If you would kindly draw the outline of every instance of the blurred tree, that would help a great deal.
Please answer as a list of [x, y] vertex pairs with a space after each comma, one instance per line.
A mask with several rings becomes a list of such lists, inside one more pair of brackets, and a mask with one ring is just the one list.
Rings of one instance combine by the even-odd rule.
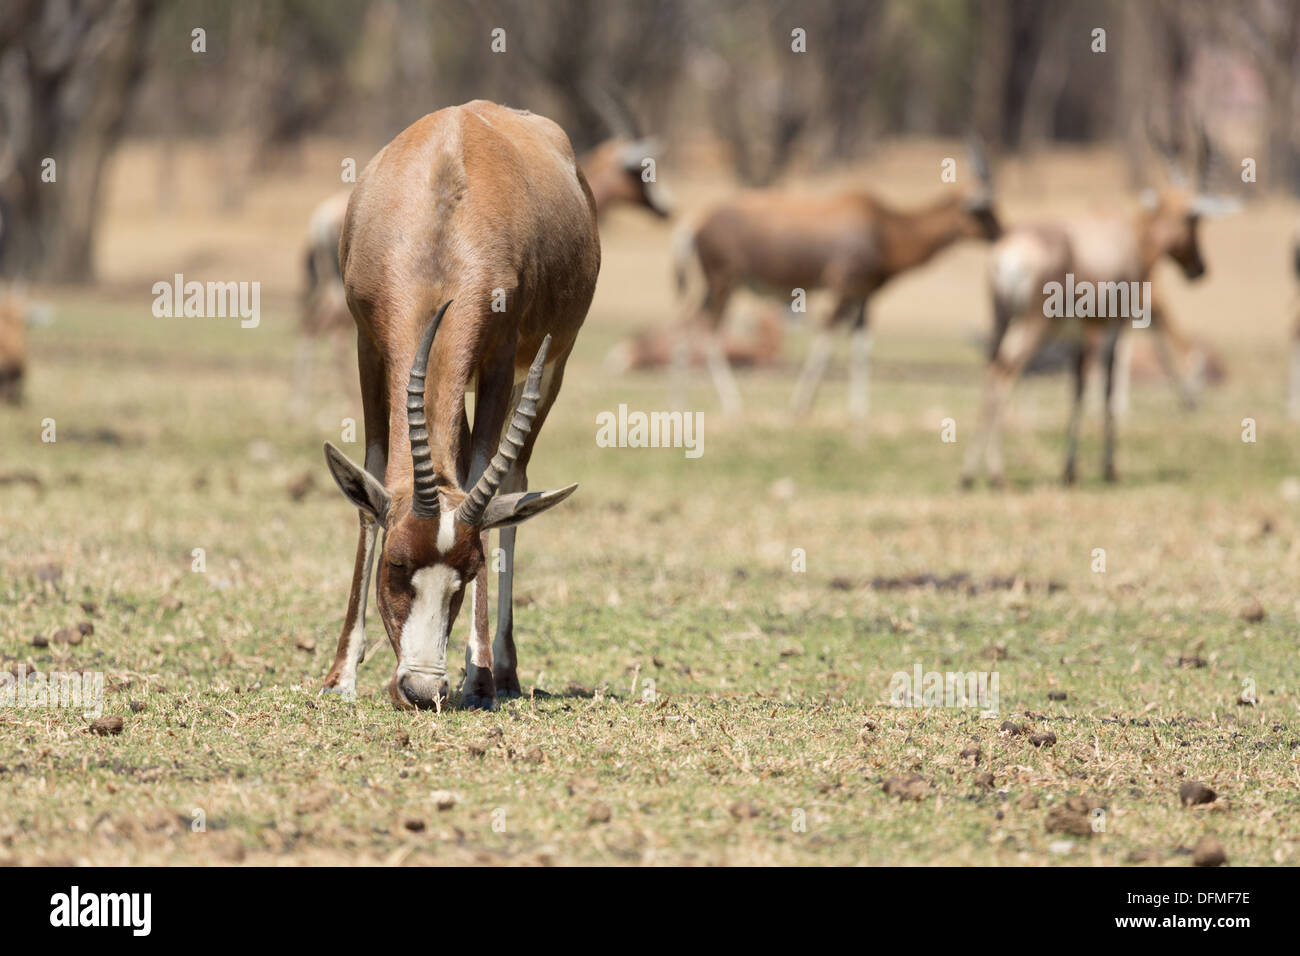
[[7, 0], [0, 10], [0, 196], [5, 206], [8, 239], [0, 273], [79, 283], [93, 279], [93, 246], [101, 196], [103, 165], [119, 138], [138, 81], [145, 66], [145, 50], [157, 3], [149, 0]]

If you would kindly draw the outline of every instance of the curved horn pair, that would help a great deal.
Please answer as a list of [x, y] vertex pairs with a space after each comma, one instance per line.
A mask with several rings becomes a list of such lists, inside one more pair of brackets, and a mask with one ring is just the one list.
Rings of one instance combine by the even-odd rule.
[[541, 396], [540, 385], [551, 336], [546, 335], [530, 368], [520, 400], [497, 452], [470, 493], [457, 509], [456, 518], [473, 527], [481, 523], [485, 510], [499, 488], [505, 475], [513, 465], [531, 430], [537, 414], [537, 403]]
[[[407, 413], [414, 482], [412, 511], [421, 518], [436, 518], [439, 514], [438, 490], [439, 480], [433, 464], [425, 408], [425, 388], [428, 360], [435, 334], [450, 304], [450, 299], [437, 312], [423, 336], [412, 364], [407, 387]], [[537, 403], [541, 396], [540, 383], [551, 337], [547, 334], [532, 364], [518, 405], [496, 454], [470, 493], [457, 509], [456, 518], [474, 527], [481, 522], [485, 509], [496, 493], [504, 477], [517, 458], [531, 430], [537, 414]]]
[[441, 321], [452, 301], [448, 300], [437, 312], [426, 331], [417, 349], [408, 380], [407, 395], [408, 430], [413, 467], [414, 485], [412, 509], [417, 516], [425, 518], [437, 517], [439, 512], [437, 491], [438, 478], [433, 464], [425, 410], [425, 384], [428, 361], [433, 340]]

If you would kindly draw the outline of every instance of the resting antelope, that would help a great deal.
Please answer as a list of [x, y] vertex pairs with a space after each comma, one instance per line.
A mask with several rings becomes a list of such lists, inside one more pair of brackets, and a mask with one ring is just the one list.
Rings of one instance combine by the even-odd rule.
[[[377, 604], [398, 664], [387, 690], [398, 708], [439, 708], [448, 696], [446, 645], [468, 585], [473, 584], [473, 609], [462, 701], [466, 706], [492, 707], [496, 696], [520, 693], [513, 633], [512, 594], [516, 524], [561, 502], [577, 487], [527, 493], [527, 469], [534, 443], [560, 388], [565, 365], [590, 304], [601, 262], [594, 201], [564, 132], [545, 118], [481, 100], [429, 114], [399, 135], [368, 164], [350, 199], [340, 244], [343, 281], [357, 328], [366, 445], [364, 469], [326, 443], [327, 465], [343, 493], [360, 511], [360, 529], [349, 605], [327, 687], [354, 693], [357, 667], [363, 656], [366, 597], [380, 529]], [[496, 640], [488, 635], [486, 533], [502, 528]], [[473, 428], [466, 417], [466, 393], [476, 393]]]
[[[618, 343], [607, 354], [604, 363], [607, 370], [614, 374], [665, 367], [674, 360], [676, 347], [686, 336], [689, 341], [689, 331], [678, 326], [668, 327], [661, 326], [648, 329]], [[774, 365], [781, 360], [785, 320], [774, 308], [764, 308], [758, 315], [750, 334], [742, 336], [729, 331], [725, 333], [722, 347], [728, 363], [734, 367], [756, 368]], [[703, 364], [707, 358], [702, 350], [696, 349], [688, 356], [692, 367]]]
[[[1206, 272], [1197, 237], [1201, 217], [1222, 209], [1220, 201], [1173, 188], [1160, 195], [1149, 192], [1137, 216], [1105, 215], [1014, 228], [993, 246], [988, 269], [993, 302], [994, 326], [979, 422], [962, 466], [962, 484], [970, 487], [983, 457], [987, 464], [990, 483], [999, 486], [1004, 482], [1000, 435], [1003, 411], [1010, 389], [1024, 367], [1057, 324], [1067, 320], [1048, 317], [1048, 283], [1064, 283], [1069, 274], [1076, 285], [1085, 281], [1100, 289], [1111, 284], [1147, 282], [1158, 260], [1167, 256], [1179, 265], [1187, 279], [1197, 279]], [[1064, 480], [1074, 482], [1083, 392], [1090, 368], [1100, 359], [1105, 383], [1103, 469], [1106, 480], [1114, 481], [1115, 404], [1113, 400], [1116, 344], [1123, 326], [1131, 317], [1083, 318], [1083, 342], [1076, 358]], [[1148, 305], [1151, 328], [1181, 340], [1170, 323], [1164, 305], [1153, 295]]]
[[[317, 340], [334, 339], [339, 366], [346, 366], [345, 334], [353, 328], [352, 316], [348, 309], [338, 257], [339, 243], [350, 192], [341, 191], [320, 202], [309, 219], [308, 239], [304, 256], [304, 292], [299, 321], [299, 339], [294, 378], [293, 416], [300, 417], [306, 410], [310, 395], [311, 369]], [[672, 213], [666, 192], [655, 182], [645, 182], [642, 177], [642, 161], [655, 156], [659, 148], [657, 140], [647, 137], [632, 139], [620, 136], [604, 141], [583, 157], [580, 164], [594, 198], [598, 218], [611, 208], [623, 204], [643, 208], [663, 219]]]
[[[788, 297], [796, 290], [830, 289], [836, 300], [813, 341], [793, 397], [792, 408], [799, 415], [808, 413], [826, 368], [834, 329], [847, 325], [851, 331], [849, 413], [859, 418], [867, 412], [869, 337], [867, 306], [869, 297], [895, 276], [922, 264], [949, 245], [963, 238], [997, 239], [1001, 231], [993, 206], [986, 163], [978, 153], [974, 162], [980, 185], [968, 195], [948, 195], [921, 210], [899, 211], [860, 191], [825, 197], [805, 197], [770, 191], [751, 191], [713, 207], [696, 226], [680, 230], [675, 240], [674, 257], [679, 293], [687, 292], [686, 270], [693, 257], [704, 276], [701, 300], [687, 305], [687, 321], [697, 334], [703, 334], [710, 372], [725, 412], [739, 412], [740, 397], [719, 340], [728, 301], [738, 284], [748, 284], [761, 291]], [[688, 346], [679, 347], [678, 374], [683, 374]]]

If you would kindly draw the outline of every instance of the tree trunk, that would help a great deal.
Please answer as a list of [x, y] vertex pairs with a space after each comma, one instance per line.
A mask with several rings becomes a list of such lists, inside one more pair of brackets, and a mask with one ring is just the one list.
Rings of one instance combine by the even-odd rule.
[[119, 139], [133, 93], [144, 67], [150, 26], [156, 10], [155, 0], [72, 0], [68, 4], [27, 5], [19, 30], [8, 36], [0, 30], [0, 126], [5, 153], [0, 159], [0, 199], [5, 205], [7, 239], [0, 273], [61, 282], [86, 282], [94, 279], [93, 248], [101, 201], [101, 183], [105, 162]]

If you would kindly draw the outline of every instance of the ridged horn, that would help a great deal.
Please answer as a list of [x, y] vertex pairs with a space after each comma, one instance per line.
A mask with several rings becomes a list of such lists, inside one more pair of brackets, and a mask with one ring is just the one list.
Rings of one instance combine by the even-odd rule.
[[433, 340], [441, 321], [452, 300], [448, 300], [438, 311], [427, 328], [416, 352], [410, 372], [407, 390], [407, 412], [409, 437], [413, 468], [414, 487], [412, 509], [417, 516], [424, 518], [437, 517], [439, 510], [437, 491], [438, 479], [433, 464], [425, 408], [425, 389], [427, 366]]
[[504, 477], [514, 463], [532, 428], [537, 412], [537, 403], [541, 396], [540, 385], [551, 336], [547, 335], [543, 341], [532, 364], [519, 402], [497, 452], [470, 493], [457, 509], [456, 518], [475, 528], [481, 522], [485, 509], [496, 493]]

